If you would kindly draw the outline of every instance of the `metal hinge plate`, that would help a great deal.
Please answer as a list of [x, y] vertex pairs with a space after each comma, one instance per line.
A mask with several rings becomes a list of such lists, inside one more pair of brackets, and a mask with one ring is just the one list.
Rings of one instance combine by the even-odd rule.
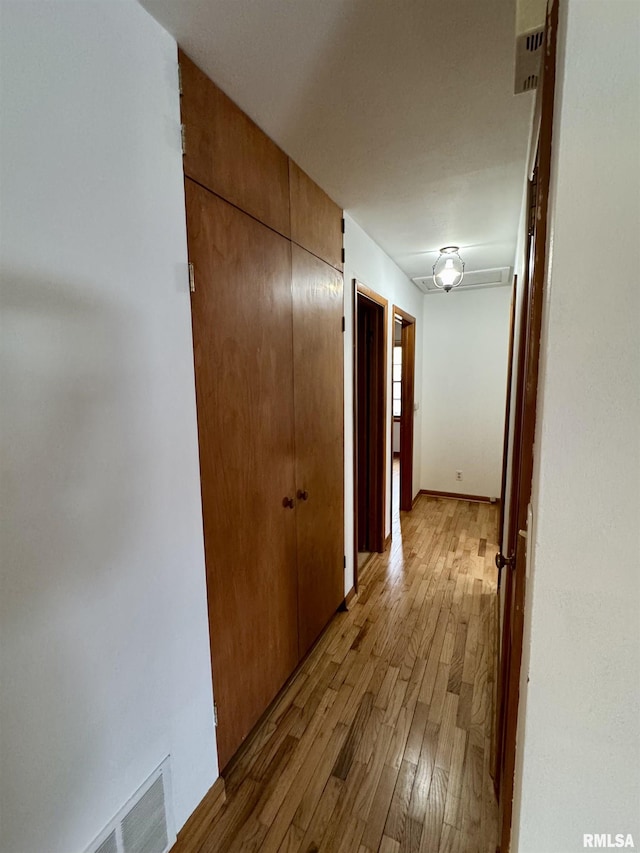
[[217, 729], [218, 725], [218, 714], [217, 705], [218, 704], [214, 703], [214, 725]]
[[346, 324], [345, 317], [343, 314], [341, 321], [341, 324], [342, 332], [345, 332], [346, 328]]
[[189, 274], [189, 287], [191, 293], [195, 293], [195, 276], [194, 267], [193, 263], [189, 262], [188, 266]]
[[178, 64], [178, 87], [179, 95], [182, 95], [183, 93], [182, 73], [182, 69], [180, 64]]
[[184, 124], [180, 124], [181, 142], [181, 148], [183, 157], [186, 153], [186, 128]]
[[509, 557], [505, 557], [501, 552], [498, 552], [495, 557], [495, 564], [498, 569], [501, 569], [506, 566], [510, 567], [515, 568], [515, 555], [511, 554]]

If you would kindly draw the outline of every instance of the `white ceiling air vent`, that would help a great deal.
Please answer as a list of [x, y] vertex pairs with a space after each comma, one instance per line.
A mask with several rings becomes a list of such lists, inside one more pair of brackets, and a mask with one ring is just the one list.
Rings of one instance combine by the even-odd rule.
[[[456, 291], [468, 289], [475, 289], [510, 285], [512, 281], [512, 267], [502, 267], [466, 272], [461, 285], [455, 288]], [[423, 293], [443, 293], [444, 291], [440, 288], [436, 287], [432, 276], [422, 276], [411, 279]]]
[[514, 94], [518, 94], [536, 89], [538, 83], [544, 36], [544, 26], [539, 27], [517, 36], [516, 43], [516, 56], [515, 71]]
[[170, 791], [169, 757], [168, 756], [143, 784], [128, 802], [87, 849], [85, 853], [167, 853], [176, 841], [170, 807], [171, 800]]

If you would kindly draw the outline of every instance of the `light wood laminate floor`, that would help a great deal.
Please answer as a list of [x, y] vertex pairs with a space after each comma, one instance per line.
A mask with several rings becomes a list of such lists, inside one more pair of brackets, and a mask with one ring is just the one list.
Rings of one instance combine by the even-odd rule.
[[497, 511], [494, 506], [422, 496], [411, 513], [395, 514], [392, 546], [386, 554], [376, 555], [367, 566], [349, 612], [338, 614], [226, 776], [227, 802], [210, 825], [201, 826], [196, 843], [187, 852], [258, 851], [265, 853], [376, 853], [450, 853], [496, 853], [496, 808], [489, 771], [495, 648], [495, 538]]

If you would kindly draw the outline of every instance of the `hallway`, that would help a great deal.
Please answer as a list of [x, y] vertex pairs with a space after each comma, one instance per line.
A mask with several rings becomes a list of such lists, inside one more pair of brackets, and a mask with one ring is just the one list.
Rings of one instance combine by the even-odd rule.
[[174, 848], [174, 853], [218, 853], [230, 851], [361, 853], [411, 851], [426, 853], [494, 853], [496, 844], [496, 806], [489, 774], [495, 628], [495, 534], [497, 510], [494, 506], [420, 496], [412, 513], [395, 518], [391, 551], [372, 557], [348, 613], [339, 613], [226, 776], [227, 802], [212, 822], [192, 826]]

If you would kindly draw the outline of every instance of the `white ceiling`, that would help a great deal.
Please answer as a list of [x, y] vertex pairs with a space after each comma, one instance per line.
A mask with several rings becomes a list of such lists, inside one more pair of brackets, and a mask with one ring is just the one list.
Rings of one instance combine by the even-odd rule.
[[146, 9], [175, 37], [186, 53], [364, 228], [410, 277], [429, 274], [440, 246], [458, 244], [469, 270], [513, 265], [524, 177], [532, 93], [513, 96], [516, 0], [181, 0], [139, 0]]

